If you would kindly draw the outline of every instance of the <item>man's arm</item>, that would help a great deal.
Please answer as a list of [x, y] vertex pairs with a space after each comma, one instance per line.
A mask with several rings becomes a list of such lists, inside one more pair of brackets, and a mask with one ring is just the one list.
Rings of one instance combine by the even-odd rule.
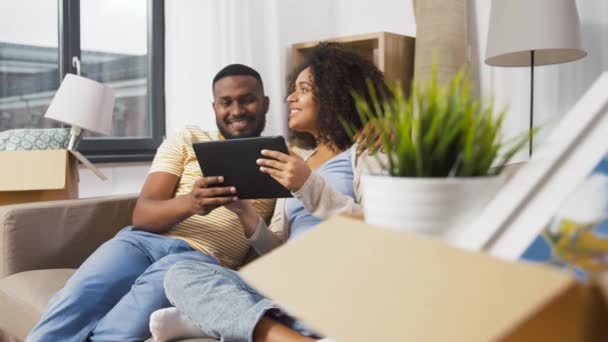
[[179, 177], [169, 173], [163, 172], [153, 172], [148, 175], [145, 181], [140, 195], [137, 201], [132, 217], [132, 222], [135, 227], [142, 230], [158, 233], [164, 232], [174, 225], [191, 216], [191, 209], [185, 196], [171, 198], [179, 181]]
[[164, 172], [152, 172], [147, 177], [135, 207], [132, 218], [133, 225], [138, 229], [155, 233], [164, 233], [176, 224], [195, 214], [206, 215], [216, 208], [234, 202], [234, 188], [228, 187], [217, 187], [209, 188], [209, 185], [216, 184], [223, 182], [223, 177], [204, 177], [195, 182], [192, 191], [185, 195], [172, 197], [179, 180], [177, 176]]

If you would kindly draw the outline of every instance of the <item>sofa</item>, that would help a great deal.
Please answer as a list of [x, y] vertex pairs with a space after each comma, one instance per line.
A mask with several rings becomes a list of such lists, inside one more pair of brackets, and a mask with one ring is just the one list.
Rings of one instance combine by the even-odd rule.
[[[23, 341], [40, 317], [50, 297], [61, 288], [77, 267], [100, 245], [112, 237], [121, 229], [130, 224], [132, 211], [136, 200], [136, 194], [86, 199], [41, 202], [0, 206], [0, 342], [12, 342]], [[189, 341], [214, 341], [209, 339], [193, 339]]]

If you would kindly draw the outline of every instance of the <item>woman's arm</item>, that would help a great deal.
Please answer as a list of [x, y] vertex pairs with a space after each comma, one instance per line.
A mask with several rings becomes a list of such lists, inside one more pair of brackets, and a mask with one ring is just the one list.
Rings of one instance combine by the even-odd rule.
[[[344, 194], [343, 192], [337, 191], [335, 187], [330, 185], [325, 179], [316, 173], [311, 173], [299, 190], [293, 192], [294, 197], [302, 202], [306, 210], [310, 212], [311, 214], [324, 220], [339, 214], [346, 214], [359, 213], [363, 211], [361, 203], [360, 182], [360, 178], [363, 173], [374, 172], [378, 171], [376, 167], [370, 167], [372, 163], [367, 159], [374, 159], [375, 157], [368, 154], [367, 152], [361, 153], [355, 144], [351, 149], [351, 165], [353, 172], [352, 186], [351, 185], [355, 195], [354, 199], [350, 196]], [[341, 184], [342, 190], [346, 189], [347, 184]]]
[[[303, 158], [292, 152], [288, 155], [275, 151], [262, 150], [262, 156], [273, 159], [259, 159], [258, 162], [261, 171], [268, 174], [288, 189], [291, 190], [294, 197], [302, 202], [305, 209], [314, 216], [324, 220], [336, 214], [357, 213], [362, 211], [361, 205], [351, 197], [336, 190], [319, 175], [311, 171]], [[355, 149], [353, 149], [351, 160], [355, 161], [356, 156]], [[354, 172], [357, 183], [360, 173]], [[353, 183], [349, 183], [348, 188], [353, 189]], [[355, 168], [355, 163], [354, 161], [352, 167]]]
[[264, 221], [257, 213], [250, 201], [246, 200], [240, 200], [226, 206], [230, 210], [237, 214], [243, 226], [245, 236], [248, 240], [250, 244], [256, 251], [260, 255], [265, 254], [285, 242], [287, 226], [284, 216], [283, 204], [283, 200], [279, 199], [276, 204], [270, 225], [266, 225]]
[[301, 201], [305, 209], [313, 215], [323, 220], [325, 220], [335, 215], [342, 214], [358, 213], [363, 211], [363, 207], [351, 197], [335, 190], [319, 175], [313, 172], [309, 176], [303, 186], [297, 191], [293, 193], [294, 197]]

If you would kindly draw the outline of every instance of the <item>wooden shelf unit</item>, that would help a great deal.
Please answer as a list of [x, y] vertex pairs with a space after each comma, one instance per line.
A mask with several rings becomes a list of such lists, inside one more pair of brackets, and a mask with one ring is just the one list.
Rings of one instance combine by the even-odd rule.
[[369, 60], [373, 61], [384, 74], [386, 79], [389, 83], [400, 80], [407, 95], [409, 93], [410, 84], [413, 78], [414, 48], [414, 44], [415, 38], [407, 36], [386, 32], [373, 33], [312, 41], [293, 44], [291, 50], [291, 67], [293, 68], [303, 62], [315, 45], [322, 41], [330, 41], [343, 43], [351, 49], [357, 52]]

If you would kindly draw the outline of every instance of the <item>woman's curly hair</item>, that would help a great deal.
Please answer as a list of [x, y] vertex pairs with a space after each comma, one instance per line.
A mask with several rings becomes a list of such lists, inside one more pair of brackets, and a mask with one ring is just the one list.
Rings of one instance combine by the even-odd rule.
[[339, 119], [339, 117], [351, 123], [356, 129], [362, 129], [362, 124], [356, 109], [352, 92], [359, 94], [371, 104], [371, 99], [366, 79], [371, 81], [380, 99], [389, 94], [382, 72], [371, 62], [339, 43], [331, 42], [323, 42], [316, 45], [306, 60], [293, 71], [289, 78], [288, 85], [289, 95], [294, 91], [296, 77], [305, 69], [310, 67], [314, 85], [313, 94], [319, 106], [319, 141], [315, 141], [315, 139], [311, 134], [290, 130], [290, 141], [297, 146], [305, 148], [314, 148], [318, 142], [328, 142], [340, 150], [344, 150], [352, 146], [352, 141]]

